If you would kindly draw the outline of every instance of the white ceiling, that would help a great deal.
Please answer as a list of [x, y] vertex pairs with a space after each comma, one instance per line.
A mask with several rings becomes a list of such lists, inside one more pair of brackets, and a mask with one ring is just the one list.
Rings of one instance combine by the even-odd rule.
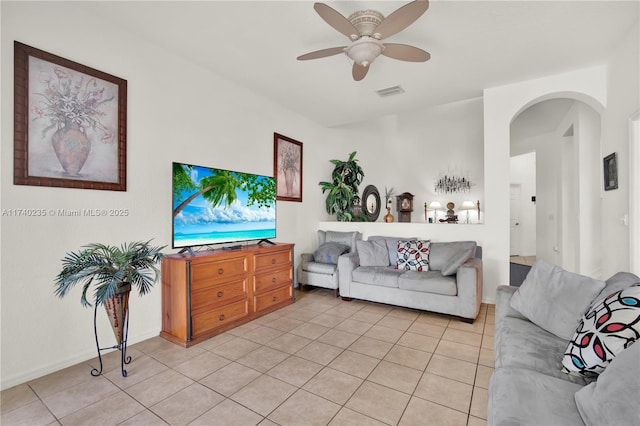
[[[366, 78], [359, 83], [352, 80], [350, 63], [344, 55], [302, 62], [295, 58], [307, 52], [348, 44], [347, 38], [325, 23], [315, 12], [311, 1], [193, 1], [86, 2], [73, 4], [118, 25], [283, 105], [323, 125], [332, 126], [360, 121], [401, 111], [418, 109], [481, 96], [483, 89], [603, 63], [618, 43], [639, 19], [639, 1], [455, 1], [431, 1], [429, 10], [411, 26], [384, 41], [414, 45], [431, 53], [431, 60], [424, 63], [403, 62], [381, 56], [373, 64]], [[408, 1], [328, 1], [327, 4], [346, 16], [357, 10], [374, 8], [386, 16]], [[401, 84], [406, 93], [381, 99], [375, 90]]]

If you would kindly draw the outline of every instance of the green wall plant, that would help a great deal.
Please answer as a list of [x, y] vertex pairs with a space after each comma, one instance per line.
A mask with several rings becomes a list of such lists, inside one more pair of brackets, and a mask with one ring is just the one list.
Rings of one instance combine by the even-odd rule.
[[355, 221], [360, 216], [354, 215], [354, 205], [360, 205], [360, 198], [358, 188], [365, 174], [355, 158], [357, 152], [355, 151], [349, 155], [348, 161], [334, 160], [329, 160], [335, 166], [331, 177], [331, 182], [325, 181], [318, 182], [322, 189], [323, 193], [328, 192], [326, 200], [326, 211], [330, 214], [336, 214], [338, 221]]

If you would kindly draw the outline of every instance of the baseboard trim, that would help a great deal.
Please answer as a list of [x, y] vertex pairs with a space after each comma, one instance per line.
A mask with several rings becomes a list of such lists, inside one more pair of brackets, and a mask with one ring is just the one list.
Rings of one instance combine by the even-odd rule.
[[[52, 373], [92, 359], [97, 357], [96, 350], [82, 352], [76, 356], [60, 361], [13, 376], [8, 376], [3, 374], [0, 384], [0, 390], [4, 390], [39, 378]], [[148, 339], [159, 335], [160, 331], [159, 329], [156, 331], [142, 334], [128, 340], [128, 346], [130, 346]], [[90, 375], [91, 366], [87, 365], [87, 375]], [[109, 353], [106, 350], [103, 354]]]

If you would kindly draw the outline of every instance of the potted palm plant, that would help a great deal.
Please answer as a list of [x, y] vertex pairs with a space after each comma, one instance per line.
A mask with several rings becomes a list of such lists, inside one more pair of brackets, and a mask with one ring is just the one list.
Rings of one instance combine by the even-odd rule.
[[124, 324], [128, 311], [129, 294], [132, 286], [136, 288], [139, 294], [143, 295], [148, 293], [157, 280], [159, 271], [155, 265], [162, 257], [161, 250], [167, 246], [155, 247], [148, 241], [123, 243], [120, 247], [96, 243], [85, 245], [80, 251], [67, 253], [62, 260], [63, 268], [55, 280], [55, 294], [61, 298], [67, 295], [76, 284], [82, 283], [83, 287], [80, 301], [83, 306], [88, 307], [94, 306], [88, 300], [87, 294], [93, 287], [93, 298], [96, 308], [101, 305], [105, 306], [114, 334], [119, 345], [123, 344]]
[[329, 160], [335, 166], [332, 175], [332, 182], [323, 181], [319, 182], [324, 194], [328, 190], [326, 201], [326, 209], [328, 214], [337, 214], [337, 221], [351, 221], [359, 219], [358, 208], [360, 205], [360, 199], [358, 188], [365, 174], [355, 158], [356, 150], [349, 155], [348, 161], [334, 160]]

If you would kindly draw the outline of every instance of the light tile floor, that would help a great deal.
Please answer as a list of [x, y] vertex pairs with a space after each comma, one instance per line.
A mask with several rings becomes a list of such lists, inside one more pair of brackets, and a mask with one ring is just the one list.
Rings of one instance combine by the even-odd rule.
[[472, 325], [447, 316], [361, 301], [346, 302], [334, 297], [332, 291], [316, 289], [297, 293], [296, 303], [186, 349], [156, 337], [128, 347], [132, 362], [127, 366], [128, 378], [120, 377], [118, 351], [104, 356], [105, 374], [92, 378], [89, 370], [97, 365], [97, 358], [1, 392], [1, 421], [2, 425], [236, 425], [486, 425], [488, 383], [494, 367], [493, 339], [495, 314], [493, 305], [483, 305], [479, 317]]

